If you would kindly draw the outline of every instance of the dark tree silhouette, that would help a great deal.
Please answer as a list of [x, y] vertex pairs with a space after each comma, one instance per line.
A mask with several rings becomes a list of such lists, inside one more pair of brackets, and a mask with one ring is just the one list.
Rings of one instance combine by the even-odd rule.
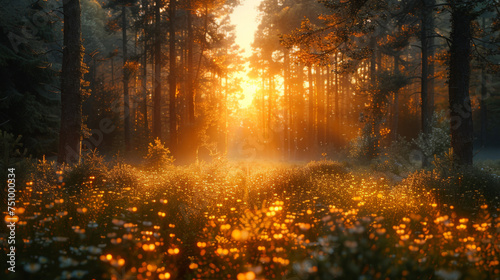
[[64, 39], [61, 81], [61, 127], [59, 137], [59, 142], [58, 163], [68, 163], [78, 161], [81, 149], [82, 113], [81, 83], [82, 71], [82, 55], [81, 32], [81, 9], [79, 0], [63, 0], [64, 25], [64, 29], [63, 33]]
[[471, 11], [472, 5], [467, 5], [466, 1], [450, 1], [452, 28], [450, 42], [451, 40], [450, 50], [449, 93], [450, 118], [451, 122], [451, 145], [453, 149], [454, 161], [460, 165], [472, 165], [473, 161], [473, 128], [471, 104], [469, 95], [470, 77], [471, 41], [471, 26], [474, 16]]

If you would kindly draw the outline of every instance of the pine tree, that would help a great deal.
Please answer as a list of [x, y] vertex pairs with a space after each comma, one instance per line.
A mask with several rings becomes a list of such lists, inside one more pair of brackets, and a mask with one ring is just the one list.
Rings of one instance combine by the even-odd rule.
[[[54, 40], [55, 34], [51, 21], [47, 21], [36, 25], [31, 21], [24, 21], [33, 19], [41, 14], [45, 15], [47, 20], [53, 20], [52, 8], [46, 3], [33, 3], [29, 1], [11, 1], [6, 4], [4, 0], [0, 9], [0, 129], [16, 136], [22, 135], [21, 142], [29, 154], [38, 157], [45, 155], [50, 156], [57, 154], [57, 134], [59, 127], [59, 107], [60, 103], [59, 96], [53, 90], [57, 82], [56, 71], [50, 62], [50, 58], [46, 51], [50, 42]], [[32, 37], [28, 35], [23, 28], [28, 28], [27, 24], [31, 26]]]

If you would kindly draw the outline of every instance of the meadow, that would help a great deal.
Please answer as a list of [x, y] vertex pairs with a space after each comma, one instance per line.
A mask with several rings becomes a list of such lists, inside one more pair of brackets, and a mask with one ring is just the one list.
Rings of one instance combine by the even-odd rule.
[[[354, 168], [348, 164], [325, 160], [298, 165], [249, 162], [232, 162], [222, 159], [213, 162], [180, 167], [164, 161], [135, 167], [121, 162], [106, 162], [102, 157], [91, 155], [78, 165], [56, 172], [54, 163], [42, 160], [34, 164], [26, 182], [17, 189], [16, 273], [2, 272], [2, 279], [262, 279], [500, 279], [500, 220], [498, 213], [498, 177], [483, 171], [457, 173], [451, 176], [435, 170], [413, 172], [401, 181], [395, 182], [374, 168]], [[3, 226], [1, 241], [5, 259], [7, 252], [7, 231]]]

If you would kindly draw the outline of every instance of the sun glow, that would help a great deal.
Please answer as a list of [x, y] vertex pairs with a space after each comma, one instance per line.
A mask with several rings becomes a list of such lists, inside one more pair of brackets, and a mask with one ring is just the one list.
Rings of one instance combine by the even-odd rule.
[[246, 108], [250, 107], [256, 94], [259, 89], [259, 86], [256, 81], [247, 77], [246, 73], [244, 73], [243, 81], [241, 82], [242, 92], [243, 97], [239, 100], [239, 104], [241, 108]]
[[[255, 32], [257, 28], [257, 18], [258, 14], [257, 9], [262, 0], [243, 0], [241, 5], [235, 8], [233, 13], [231, 16], [231, 23], [235, 25], [236, 35], [236, 43], [240, 46], [243, 51], [242, 55], [247, 59], [251, 54], [251, 45], [253, 41]], [[241, 84], [243, 96], [239, 103], [241, 107], [246, 108], [250, 106], [259, 88], [256, 81], [249, 78], [248, 76], [249, 68], [245, 65], [244, 71], [239, 74], [242, 80]]]

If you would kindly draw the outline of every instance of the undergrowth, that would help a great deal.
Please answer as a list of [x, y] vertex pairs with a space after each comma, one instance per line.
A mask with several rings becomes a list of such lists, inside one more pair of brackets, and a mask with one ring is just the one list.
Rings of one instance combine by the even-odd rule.
[[[95, 279], [391, 279], [494, 279], [500, 277], [498, 251], [500, 221], [498, 217], [498, 180], [485, 170], [475, 169], [446, 173], [437, 170], [415, 171], [398, 184], [390, 180], [383, 173], [326, 160], [300, 165], [231, 162], [221, 159], [211, 163], [179, 167], [173, 166], [164, 150], [157, 153], [167, 157], [157, 161], [157, 156], [145, 166], [132, 166], [119, 162], [112, 164], [97, 155], [90, 155], [79, 164], [59, 170], [52, 162], [40, 161], [35, 164], [29, 181], [17, 189], [17, 274], [6, 274], [2, 279]], [[7, 230], [3, 227], [0, 242], [7, 249]]]

